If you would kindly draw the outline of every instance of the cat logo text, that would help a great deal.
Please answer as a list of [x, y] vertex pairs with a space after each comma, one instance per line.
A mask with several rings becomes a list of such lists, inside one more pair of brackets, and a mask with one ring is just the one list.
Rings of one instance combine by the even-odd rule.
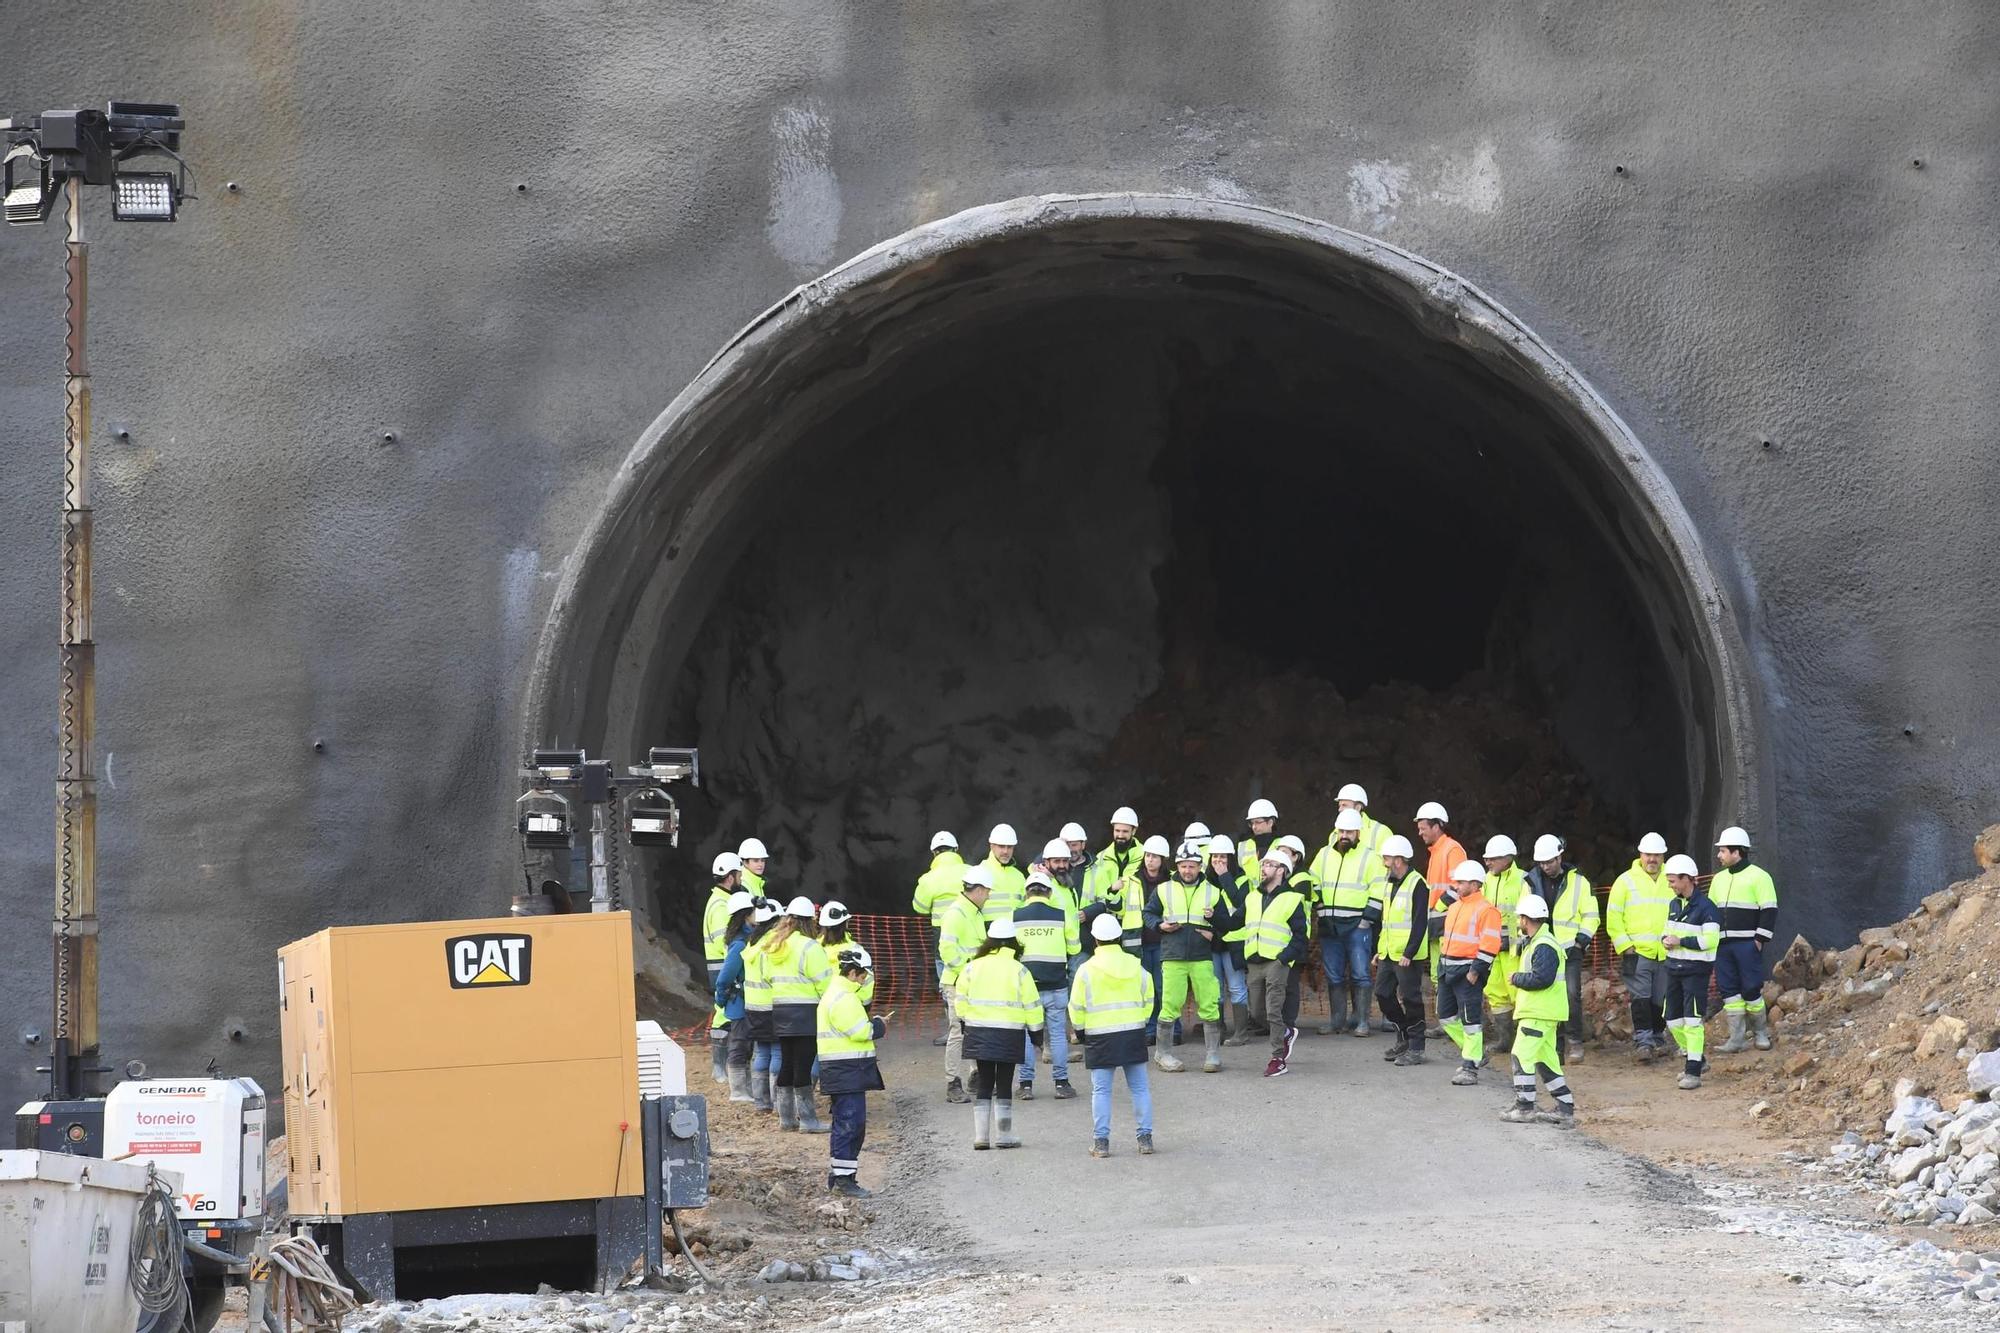
[[518, 934], [480, 934], [450, 938], [446, 942], [449, 981], [453, 989], [526, 985], [530, 982], [531, 954], [531, 937]]

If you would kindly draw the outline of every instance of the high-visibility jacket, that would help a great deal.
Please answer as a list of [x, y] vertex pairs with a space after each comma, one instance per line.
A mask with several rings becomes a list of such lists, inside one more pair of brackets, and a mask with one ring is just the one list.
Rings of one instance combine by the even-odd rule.
[[[1062, 911], [1065, 928], [1065, 940], [1067, 955], [1075, 955], [1081, 951], [1080, 920], [1080, 908], [1075, 894], [1067, 884], [1058, 881], [1053, 886], [1048, 896], [1048, 901]], [[1024, 902], [1032, 900], [1024, 896]]]
[[1722, 939], [1772, 939], [1777, 907], [1777, 898], [1773, 880], [1762, 867], [1749, 862], [1747, 858], [1735, 867], [1716, 871], [1709, 887], [1709, 896], [1721, 917]]
[[743, 888], [754, 896], [766, 896], [763, 891], [767, 882], [766, 877], [746, 869], [741, 870], [741, 879]]
[[1085, 872], [1083, 886], [1082, 907], [1116, 896], [1116, 887], [1120, 880], [1137, 874], [1142, 862], [1143, 853], [1140, 845], [1136, 840], [1124, 849], [1124, 857], [1120, 859], [1116, 844], [1109, 845], [1095, 854]]
[[711, 984], [728, 952], [726, 933], [731, 914], [727, 906], [731, 891], [715, 884], [703, 908], [702, 933], [705, 961]]
[[1068, 1021], [1084, 1035], [1086, 1068], [1111, 1068], [1144, 1063], [1148, 1057], [1144, 1030], [1156, 1004], [1153, 980], [1139, 958], [1113, 943], [1103, 943], [1082, 963], [1070, 987]]
[[1019, 1062], [1024, 1052], [1024, 1034], [1044, 1028], [1044, 1012], [1039, 991], [1032, 977], [1010, 951], [1002, 950], [973, 959], [961, 970], [957, 991], [956, 1012], [963, 1029], [963, 1051], [965, 1059]]
[[743, 1000], [746, 1020], [753, 1038], [764, 1041], [774, 1040], [772, 987], [768, 970], [765, 965], [766, 953], [759, 946], [768, 934], [769, 926], [752, 934], [741, 955]]
[[1269, 895], [1261, 885], [1246, 893], [1243, 925], [1226, 938], [1243, 938], [1247, 960], [1251, 961], [1278, 960], [1293, 965], [1303, 951], [1306, 913], [1304, 896], [1287, 886]]
[[1538, 867], [1526, 877], [1529, 889], [1543, 897], [1551, 908], [1550, 925], [1559, 943], [1566, 949], [1587, 948], [1596, 935], [1600, 922], [1599, 909], [1595, 893], [1587, 878], [1573, 868], [1564, 868], [1559, 879], [1552, 885], [1548, 878]]
[[912, 897], [912, 907], [914, 911], [927, 917], [934, 928], [939, 927], [944, 905], [949, 897], [963, 890], [964, 861], [957, 851], [947, 848], [938, 852], [927, 871], [918, 879]]
[[1237, 866], [1247, 875], [1258, 874], [1263, 854], [1282, 836], [1275, 831], [1260, 839], [1254, 835], [1248, 834], [1236, 841]]
[[1025, 873], [1015, 864], [1002, 865], [995, 857], [989, 856], [982, 864], [992, 872], [994, 883], [982, 910], [985, 921], [1011, 919], [1013, 912], [1025, 900]]
[[778, 1036], [805, 1036], [817, 1031], [814, 1025], [817, 1006], [833, 975], [831, 965], [819, 941], [795, 931], [774, 949], [761, 944], [758, 948], [770, 986], [774, 1030]]
[[938, 951], [943, 970], [940, 978], [942, 985], [954, 987], [960, 970], [984, 942], [986, 933], [983, 914], [961, 891], [947, 899], [940, 920]]
[[1427, 922], [1429, 898], [1428, 887], [1422, 876], [1413, 869], [1386, 891], [1383, 901], [1382, 924], [1376, 952], [1379, 958], [1398, 960], [1409, 956], [1414, 962], [1429, 958], [1429, 939]]
[[1425, 878], [1435, 891], [1452, 883], [1451, 872], [1469, 858], [1462, 845], [1448, 834], [1441, 834], [1435, 843], [1430, 845], [1425, 870]]
[[1545, 922], [1521, 952], [1521, 972], [1535, 972], [1542, 966], [1542, 958], [1551, 953], [1554, 957], [1554, 980], [1546, 987], [1538, 989], [1521, 988], [1516, 982], [1513, 1017], [1517, 1023], [1539, 1020], [1561, 1023], [1570, 1017], [1568, 993], [1565, 980], [1566, 955], [1550, 927]]
[[1114, 896], [1104, 901], [1118, 912], [1123, 934], [1120, 942], [1129, 950], [1136, 950], [1143, 946], [1144, 908], [1150, 890], [1141, 866], [1129, 876], [1117, 882], [1114, 888]]
[[1484, 886], [1485, 895], [1501, 913], [1503, 924], [1503, 954], [1517, 950], [1520, 943], [1516, 926], [1517, 908], [1526, 886], [1526, 877], [1518, 865], [1511, 864], [1497, 875], [1490, 875]]
[[1076, 931], [1063, 912], [1046, 894], [1030, 894], [1014, 915], [1017, 941], [1021, 949], [1021, 961], [1028, 969], [1040, 988], [1059, 989], [1068, 982], [1068, 958], [1076, 946]]
[[1353, 848], [1343, 853], [1330, 843], [1320, 849], [1308, 871], [1314, 883], [1314, 914], [1323, 921], [1351, 922], [1367, 916], [1379, 920], [1381, 913], [1382, 890], [1387, 878], [1387, 872], [1379, 857], [1366, 842], [1357, 842]]
[[1482, 973], [1491, 968], [1500, 954], [1503, 932], [1500, 912], [1477, 888], [1462, 893], [1446, 910], [1440, 942], [1441, 954], [1446, 963], [1468, 963], [1476, 965]]
[[1721, 935], [1721, 919], [1709, 896], [1697, 888], [1686, 900], [1677, 897], [1670, 910], [1668, 922], [1663, 928], [1663, 935], [1674, 937], [1674, 944], [1666, 948], [1669, 971], [1682, 974], [1695, 973], [1714, 964]]
[[[867, 949], [864, 945], [850, 935], [847, 939], [830, 942], [823, 938], [820, 942], [834, 970], [834, 975], [839, 976], [839, 954], [848, 949], [857, 947]], [[875, 971], [871, 970], [867, 975], [867, 980], [856, 989], [861, 1001], [864, 1005], [872, 1004], [875, 991]]]
[[833, 978], [817, 1007], [817, 1052], [820, 1064], [819, 1079], [822, 1090], [829, 1095], [883, 1089], [874, 1040], [881, 1030], [881, 1020], [870, 1017], [854, 984], [841, 975]]
[[1615, 880], [1609, 892], [1605, 909], [1605, 924], [1614, 950], [1620, 954], [1630, 951], [1642, 957], [1657, 960], [1664, 958], [1665, 953], [1660, 941], [1675, 896], [1664, 874], [1648, 875], [1642, 860], [1636, 858], [1631, 866]]
[[1224, 933], [1228, 926], [1228, 912], [1219, 888], [1205, 877], [1188, 884], [1176, 876], [1164, 881], [1156, 887], [1146, 906], [1146, 924], [1156, 927], [1173, 922], [1183, 928], [1172, 932], [1161, 932], [1162, 959], [1180, 962], [1203, 961], [1212, 957], [1214, 936]]

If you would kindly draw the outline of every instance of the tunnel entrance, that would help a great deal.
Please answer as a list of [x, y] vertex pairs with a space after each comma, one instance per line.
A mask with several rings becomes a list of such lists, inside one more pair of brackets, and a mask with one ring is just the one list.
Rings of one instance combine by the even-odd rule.
[[[1338, 784], [1361, 780], [1398, 829], [1423, 798], [1451, 804], [1461, 838], [1565, 832], [1587, 870], [1615, 874], [1638, 830], [1659, 827], [1678, 843], [1755, 799], [1739, 740], [1746, 706], [1736, 645], [1678, 503], [1631, 434], [1558, 357], [1504, 311], [1447, 272], [1365, 237], [1256, 207], [1176, 197], [1088, 196], [1018, 201], [959, 215], [879, 246], [786, 299], [735, 339], [649, 430], [619, 473], [605, 512], [567, 569], [534, 679], [529, 739], [578, 743], [622, 757], [669, 740], [701, 744], [708, 788], [694, 803], [684, 863], [653, 887], [692, 882], [715, 847], [753, 832], [772, 845], [782, 888], [898, 909], [933, 828], [954, 828], [969, 846], [1003, 818], [1037, 845], [1072, 817], [1098, 835], [1111, 806], [1132, 801], [1158, 830], [1198, 817], [1231, 832], [1251, 796], [1270, 795], [1309, 843], [1324, 837]], [[691, 921], [698, 896], [664, 890], [652, 905], [668, 927]]]

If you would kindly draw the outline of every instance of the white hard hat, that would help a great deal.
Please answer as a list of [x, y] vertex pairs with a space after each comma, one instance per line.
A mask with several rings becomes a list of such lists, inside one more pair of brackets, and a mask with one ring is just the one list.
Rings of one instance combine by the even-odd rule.
[[1486, 877], [1485, 872], [1476, 860], [1467, 859], [1456, 866], [1452, 871], [1450, 877], [1457, 881], [1475, 884], [1484, 884]]
[[959, 845], [955, 835], [948, 831], [941, 830], [932, 836], [929, 846], [931, 852], [946, 848], [956, 849]]
[[1139, 823], [1139, 819], [1135, 811], [1130, 806], [1121, 806], [1114, 811], [1109, 821], [1112, 825], [1123, 824], [1136, 828]]
[[1663, 836], [1656, 832], [1649, 832], [1643, 836], [1637, 845], [1637, 850], [1642, 854], [1653, 854], [1664, 855], [1669, 851], [1668, 846]]
[[1193, 841], [1183, 841], [1174, 856], [1177, 862], [1200, 862], [1203, 858], [1203, 849], [1200, 843]]
[[1517, 856], [1518, 850], [1512, 839], [1508, 835], [1501, 834], [1491, 836], [1486, 843], [1483, 855], [1488, 858]]
[[1042, 887], [1051, 889], [1055, 886], [1053, 879], [1045, 872], [1037, 870], [1028, 873], [1024, 883], [1028, 887]]
[[1204, 823], [1200, 821], [1192, 821], [1186, 827], [1183, 834], [1183, 841], [1195, 841], [1206, 840], [1211, 834], [1210, 828]]
[[1343, 809], [1337, 815], [1334, 822], [1335, 831], [1359, 831], [1362, 826], [1362, 818], [1359, 811], [1348, 809]]
[[991, 845], [1010, 846], [1018, 845], [1018, 838], [1016, 832], [1010, 824], [1000, 823], [993, 827], [987, 840]]
[[765, 924], [779, 916], [782, 912], [776, 900], [766, 899], [759, 899], [753, 911], [753, 921], [757, 924]]
[[752, 837], [742, 841], [737, 851], [737, 855], [745, 861], [756, 859], [769, 859], [769, 854], [765, 846], [759, 839]]
[[1414, 855], [1412, 846], [1408, 839], [1400, 835], [1392, 835], [1383, 842], [1379, 854], [1385, 857], [1392, 856], [1397, 856], [1407, 859]]
[[1211, 856], [1222, 854], [1234, 855], [1236, 851], [1236, 846], [1233, 840], [1225, 835], [1215, 835], [1209, 839], [1206, 845], [1206, 853]]
[[819, 924], [824, 927], [830, 927], [840, 925], [850, 920], [852, 914], [841, 902], [831, 900], [822, 907], [819, 916]]
[[963, 883], [969, 887], [982, 887], [990, 889], [995, 885], [992, 870], [983, 864], [968, 866], [963, 875]]
[[716, 855], [712, 862], [712, 875], [718, 878], [740, 871], [742, 867], [742, 860], [736, 853], [725, 851]]
[[1087, 841], [1088, 835], [1080, 824], [1073, 821], [1064, 824], [1058, 836], [1065, 843]]
[[1096, 915], [1092, 920], [1091, 931], [1093, 939], [1100, 942], [1108, 942], [1118, 940], [1123, 934], [1122, 924], [1117, 914], [1107, 910]]
[[732, 915], [738, 912], [754, 908], [757, 901], [756, 897], [747, 890], [738, 890], [729, 895], [726, 905], [728, 912]]
[[1731, 847], [1749, 850], [1752, 845], [1749, 834], [1739, 826], [1726, 827], [1717, 838], [1715, 845], [1719, 847]]
[[850, 944], [841, 949], [837, 960], [842, 968], [857, 967], [863, 970], [873, 970], [872, 958], [865, 948], [857, 944]]
[[1159, 835], [1155, 835], [1146, 839], [1142, 846], [1142, 851], [1147, 854], [1154, 854], [1164, 857], [1172, 856], [1172, 850], [1164, 837]]
[[1274, 844], [1263, 853], [1261, 860], [1262, 864], [1277, 864], [1289, 870], [1295, 863], [1292, 853], [1283, 844]]
[[1549, 916], [1549, 909], [1545, 900], [1539, 894], [1527, 893], [1522, 895], [1518, 901], [1516, 910], [1519, 915], [1541, 920], [1546, 920]]
[[1560, 859], [1564, 852], [1564, 844], [1562, 839], [1552, 834], [1539, 835], [1534, 845], [1532, 859], [1538, 862]]
[[1071, 851], [1066, 842], [1059, 839], [1046, 842], [1041, 854], [1042, 859], [1068, 859], [1071, 855]]
[[1337, 793], [1337, 800], [1352, 800], [1364, 806], [1368, 804], [1368, 796], [1365, 789], [1358, 784], [1349, 783], [1342, 786]]
[[1684, 875], [1692, 877], [1698, 876], [1700, 872], [1697, 863], [1687, 854], [1679, 854], [1670, 857], [1664, 864], [1664, 873], [1668, 875]]
[[816, 917], [816, 909], [810, 899], [802, 895], [794, 898], [787, 906], [786, 913], [791, 916], [800, 917], [810, 921]]
[[1268, 799], [1260, 798], [1253, 801], [1248, 808], [1245, 819], [1250, 820], [1262, 818], [1276, 820], [1279, 816], [1279, 812], [1273, 803]]
[[1303, 856], [1305, 851], [1303, 840], [1296, 835], [1288, 834], [1280, 837], [1277, 841], [1276, 846], [1287, 849], [1292, 853], [1295, 859]]
[[1434, 801], [1427, 801], [1420, 806], [1416, 812], [1415, 818], [1419, 820], [1428, 820], [1441, 823], [1448, 822], [1449, 818], [1445, 808], [1441, 803]]
[[988, 923], [986, 934], [988, 939], [999, 940], [1011, 940], [1017, 937], [1016, 925], [1012, 917], [999, 917]]

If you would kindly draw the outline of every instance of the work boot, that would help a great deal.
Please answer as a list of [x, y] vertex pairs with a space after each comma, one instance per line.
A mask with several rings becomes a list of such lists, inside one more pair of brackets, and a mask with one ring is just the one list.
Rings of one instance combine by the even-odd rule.
[[1677, 1088], [1681, 1090], [1695, 1090], [1701, 1086], [1701, 1080], [1698, 1075], [1684, 1072], [1677, 1081]]
[[779, 1117], [779, 1127], [781, 1131], [797, 1131], [799, 1127], [797, 1104], [793, 1095], [794, 1089], [787, 1087], [777, 1087], [773, 1093]]
[[1634, 1039], [1637, 1058], [1643, 1063], [1650, 1063], [1657, 1059], [1662, 1053], [1659, 1044], [1652, 1039], [1650, 1033], [1642, 1033]]
[[1349, 1029], [1351, 1036], [1363, 1038], [1371, 1035], [1367, 1016], [1371, 1000], [1370, 992], [1363, 986], [1355, 985], [1346, 988], [1352, 999], [1353, 1026]]
[[746, 1066], [729, 1066], [727, 1070], [729, 1091], [728, 1098], [729, 1102], [752, 1103], [754, 1099], [751, 1091], [750, 1072]]
[[1067, 1063], [1072, 1064], [1082, 1063], [1084, 1056], [1084, 1042], [1080, 1035], [1071, 1041], [1068, 1052]]
[[1136, 1135], [1137, 1145], [1137, 1151], [1139, 1155], [1153, 1155], [1155, 1150], [1151, 1133], [1140, 1133]]
[[1728, 1011], [1725, 1016], [1728, 1022], [1729, 1034], [1727, 1040], [1719, 1047], [1721, 1053], [1739, 1053], [1746, 1049], [1749, 1043], [1746, 1031], [1746, 1017], [1744, 1011], [1737, 1009]]
[[1477, 1068], [1470, 1062], [1463, 1062], [1460, 1068], [1454, 1075], [1451, 1082], [1454, 1086], [1473, 1086], [1479, 1083]]
[[750, 1074], [750, 1089], [752, 1096], [754, 1111], [761, 1113], [771, 1113], [774, 1109], [773, 1090], [773, 1077], [770, 1070], [758, 1071], [753, 1069]]
[[1205, 1054], [1203, 1064], [1203, 1072], [1208, 1073], [1219, 1072], [1221, 1068], [1220, 1059], [1221, 1034], [1216, 1023], [1204, 1023]]
[[830, 1192], [847, 1198], [864, 1199], [873, 1197], [873, 1192], [859, 1185], [855, 1176], [851, 1175], [829, 1176], [828, 1187]]
[[1394, 1065], [1402, 1067], [1418, 1066], [1427, 1063], [1427, 1058], [1422, 1048], [1417, 1046], [1411, 1046], [1395, 1058]]
[[974, 1134], [972, 1146], [975, 1150], [988, 1150], [991, 1146], [991, 1128], [993, 1117], [993, 1102], [989, 1099], [974, 1100]]
[[1772, 1050], [1773, 1043], [1770, 1029], [1768, 1009], [1759, 1009], [1750, 1015], [1752, 1026], [1754, 1030], [1754, 1045], [1758, 1051]]
[[1159, 1069], [1165, 1072], [1182, 1072], [1185, 1067], [1184, 1062], [1172, 1054], [1167, 1045], [1163, 1043], [1156, 1049], [1155, 1062]]
[[710, 1037], [712, 1080], [718, 1084], [727, 1084], [729, 1080], [727, 1060], [727, 1037]]
[[995, 1103], [995, 1127], [994, 1146], [999, 1149], [1011, 1149], [1021, 1146], [1021, 1140], [1013, 1134], [1013, 1102], [1006, 1100], [1002, 1100]]
[[815, 1096], [810, 1088], [799, 1088], [794, 1090], [798, 1125], [801, 1132], [808, 1134], [830, 1134], [830, 1127], [819, 1118]]
[[1016, 1092], [1016, 1099], [1022, 1101], [1030, 1101], [1034, 1100], [1033, 1082], [1021, 1082], [1018, 1086]]
[[1095, 1138], [1092, 1143], [1089, 1155], [1094, 1158], [1107, 1158], [1111, 1156], [1109, 1141], [1105, 1138]]
[[1399, 1032], [1395, 1041], [1384, 1050], [1382, 1058], [1387, 1061], [1395, 1061], [1409, 1050], [1409, 1043]]
[[1519, 1124], [1534, 1123], [1538, 1116], [1533, 1104], [1517, 1101], [1499, 1116], [1505, 1123]]
[[1576, 1125], [1574, 1110], [1559, 1104], [1557, 1110], [1536, 1110], [1533, 1117], [1536, 1122], [1552, 1125], [1561, 1129], [1574, 1129]]
[[1078, 1095], [1073, 1085], [1067, 1079], [1057, 1079], [1055, 1083], [1054, 1096], [1056, 1100], [1073, 1099]]
[[955, 1077], [948, 1080], [945, 1099], [949, 1104], [965, 1104], [971, 1100], [965, 1089], [961, 1079]]

